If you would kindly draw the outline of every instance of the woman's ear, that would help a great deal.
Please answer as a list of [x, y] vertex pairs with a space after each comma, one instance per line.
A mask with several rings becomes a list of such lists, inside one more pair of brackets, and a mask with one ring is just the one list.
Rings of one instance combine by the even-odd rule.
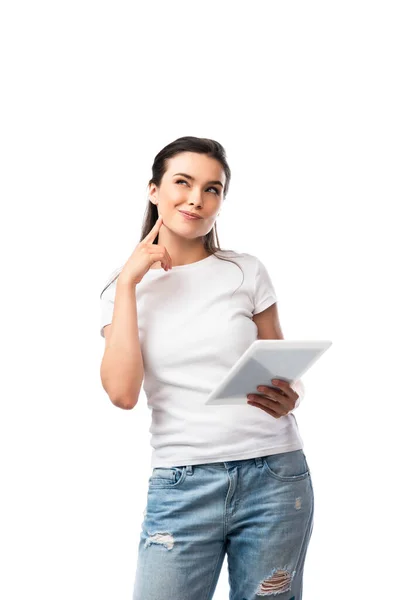
[[148, 198], [148, 200], [152, 202], [153, 204], [157, 205], [157, 189], [155, 185], [151, 183]]

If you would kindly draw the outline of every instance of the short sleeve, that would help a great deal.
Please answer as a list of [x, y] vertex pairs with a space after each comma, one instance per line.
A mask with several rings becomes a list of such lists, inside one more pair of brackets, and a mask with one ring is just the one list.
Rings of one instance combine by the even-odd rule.
[[116, 280], [108, 285], [101, 295], [100, 306], [100, 334], [104, 339], [104, 326], [110, 324], [112, 321], [113, 312], [114, 308], [114, 301], [116, 289]]
[[264, 310], [276, 302], [277, 302], [277, 296], [269, 274], [263, 262], [256, 257], [256, 268], [254, 288], [254, 306], [253, 315], [258, 313]]

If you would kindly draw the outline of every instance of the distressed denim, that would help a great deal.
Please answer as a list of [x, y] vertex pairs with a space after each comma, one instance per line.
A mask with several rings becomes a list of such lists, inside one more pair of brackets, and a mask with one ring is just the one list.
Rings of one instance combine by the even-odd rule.
[[302, 449], [255, 458], [195, 465], [182, 465], [169, 468], [154, 467], [148, 481], [147, 503], [141, 530], [133, 595], [133, 600], [212, 600], [226, 553], [230, 588], [229, 600], [256, 600], [262, 597], [270, 597], [279, 600], [302, 600], [304, 562], [313, 527], [314, 497], [310, 471]]

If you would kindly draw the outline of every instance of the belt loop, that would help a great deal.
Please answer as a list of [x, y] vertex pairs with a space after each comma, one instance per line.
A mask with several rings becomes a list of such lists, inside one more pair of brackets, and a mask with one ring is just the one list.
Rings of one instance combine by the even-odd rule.
[[263, 465], [263, 461], [262, 457], [257, 457], [253, 460], [255, 460], [255, 463], [258, 468], [262, 467]]
[[187, 475], [192, 475], [193, 473], [193, 469], [192, 465], [187, 465], [186, 468]]

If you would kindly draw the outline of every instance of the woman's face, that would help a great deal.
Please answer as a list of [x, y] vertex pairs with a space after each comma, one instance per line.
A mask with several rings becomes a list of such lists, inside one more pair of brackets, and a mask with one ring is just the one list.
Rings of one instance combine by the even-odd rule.
[[[151, 201], [158, 205], [158, 212], [163, 216], [163, 224], [168, 228], [185, 237], [194, 238], [205, 235], [212, 229], [223, 200], [222, 194], [226, 179], [222, 165], [215, 159], [202, 154], [191, 152], [183, 152], [167, 160], [168, 166], [158, 189], [154, 184], [150, 184], [149, 196]], [[185, 211], [201, 216], [201, 219], [186, 219], [179, 211]]]

